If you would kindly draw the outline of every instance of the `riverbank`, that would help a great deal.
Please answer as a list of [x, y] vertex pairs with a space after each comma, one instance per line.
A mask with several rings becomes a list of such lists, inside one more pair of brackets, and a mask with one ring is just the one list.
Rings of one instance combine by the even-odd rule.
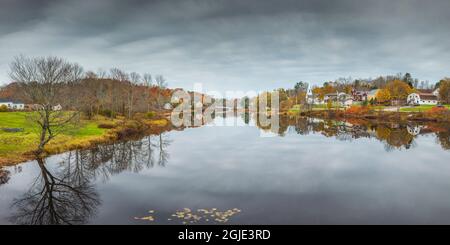
[[[94, 146], [98, 144], [103, 144], [143, 135], [160, 133], [170, 129], [171, 125], [168, 120], [161, 116], [150, 119], [141, 118], [132, 120], [128, 120], [124, 118], [118, 118], [113, 120], [100, 116], [88, 120], [80, 120], [77, 124], [77, 129], [69, 130], [57, 136], [45, 148], [45, 156], [64, 152], [77, 149], [86, 149]], [[38, 140], [38, 129], [26, 121], [26, 112], [1, 112], [0, 117], [0, 166], [9, 165], [35, 159], [33, 151], [37, 148]]]
[[385, 111], [369, 109], [359, 108], [351, 108], [346, 110], [315, 110], [300, 112], [298, 113], [299, 115], [326, 119], [345, 120], [350, 118], [351, 119], [359, 119], [374, 120], [388, 122], [396, 122], [400, 123], [411, 122], [450, 122], [450, 112], [447, 108], [437, 109], [432, 109], [424, 112], [418, 111]]

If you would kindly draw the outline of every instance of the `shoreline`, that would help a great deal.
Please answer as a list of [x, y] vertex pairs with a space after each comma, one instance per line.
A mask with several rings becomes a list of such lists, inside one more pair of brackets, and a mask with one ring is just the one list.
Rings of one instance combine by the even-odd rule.
[[[113, 123], [112, 127], [107, 129], [102, 135], [96, 136], [90, 136], [85, 138], [66, 141], [57, 138], [45, 148], [45, 153], [40, 156], [45, 158], [54, 155], [76, 150], [83, 150], [92, 148], [99, 145], [113, 143], [128, 140], [140, 138], [165, 132], [170, 130], [173, 128], [170, 122], [167, 118], [162, 118], [158, 119], [134, 120], [127, 120], [116, 123]], [[18, 155], [15, 155], [14, 158], [8, 157], [0, 157], [0, 167], [4, 167], [11, 166], [25, 162], [35, 160], [38, 158], [31, 149]]]
[[450, 111], [437, 113], [421, 112], [410, 112], [388, 111], [374, 111], [358, 113], [349, 113], [343, 110], [313, 110], [311, 111], [305, 111], [296, 113], [284, 112], [280, 112], [281, 115], [300, 116], [314, 117], [318, 118], [327, 119], [340, 120], [353, 119], [372, 120], [388, 122], [404, 123], [411, 122], [441, 122], [450, 123]]
[[[141, 138], [146, 136], [153, 135], [168, 131], [174, 128], [165, 114], [161, 114], [154, 119], [136, 119], [128, 120], [124, 119], [115, 121], [103, 121], [107, 123], [99, 122], [98, 127], [106, 130], [103, 134], [95, 136], [89, 136], [78, 139], [76, 138], [67, 140], [63, 138], [56, 138], [46, 146], [46, 152], [40, 157], [46, 157], [74, 150], [82, 150], [91, 148], [99, 145]], [[375, 122], [398, 123], [450, 123], [450, 116], [448, 112], [432, 114], [425, 112], [404, 112], [382, 111], [371, 111], [360, 113], [349, 113], [343, 110], [313, 110], [293, 113], [287, 111], [279, 112], [279, 116], [301, 116], [315, 118], [341, 121], [354, 120], [362, 120]], [[26, 150], [11, 157], [5, 156], [0, 157], [0, 166], [11, 166], [28, 161], [35, 160], [37, 157], [32, 150]]]

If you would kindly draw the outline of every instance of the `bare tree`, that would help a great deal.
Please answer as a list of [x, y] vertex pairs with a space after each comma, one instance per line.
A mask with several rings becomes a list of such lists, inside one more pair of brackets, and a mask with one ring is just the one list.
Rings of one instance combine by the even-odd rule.
[[128, 118], [131, 118], [133, 114], [134, 92], [135, 87], [141, 83], [141, 76], [137, 73], [136, 72], [132, 72], [130, 75], [129, 91], [128, 98]]
[[77, 117], [78, 112], [66, 112], [53, 110], [54, 106], [60, 103], [58, 97], [65, 85], [76, 83], [81, 79], [83, 73], [81, 67], [73, 63], [69, 63], [63, 59], [56, 57], [49, 57], [27, 58], [23, 56], [18, 56], [10, 65], [10, 77], [19, 84], [24, 95], [34, 104], [39, 105], [36, 113], [30, 113], [30, 120], [38, 125], [40, 130], [39, 144], [36, 153], [39, 154], [43, 153], [45, 145], [51, 140], [60, 132], [68, 129], [65, 128]]
[[[110, 71], [111, 79], [121, 82], [125, 82], [129, 81], [129, 75], [125, 72], [117, 68], [112, 68]], [[112, 87], [112, 94], [111, 99], [113, 100], [121, 95], [120, 88], [119, 88], [113, 84]], [[117, 110], [116, 106], [113, 105], [117, 103], [111, 102], [112, 106], [112, 114], [115, 114], [116, 109]]]
[[147, 91], [146, 95], [147, 111], [148, 113], [150, 110], [150, 105], [151, 93], [150, 89], [153, 83], [152, 77], [151, 74], [147, 73], [144, 73], [143, 77], [143, 81], [144, 85], [145, 86]]
[[100, 68], [100, 69], [97, 70], [97, 78], [98, 78], [102, 79], [107, 78], [107, 72], [104, 70]]
[[157, 75], [159, 76], [156, 76], [155, 80], [156, 84], [156, 86], [162, 89], [166, 88], [167, 87], [167, 83], [165, 78], [161, 75]]
[[161, 104], [162, 94], [161, 95], [162, 90], [163, 90], [167, 87], [167, 83], [165, 79], [162, 75], [157, 75], [155, 79], [156, 85], [158, 87], [157, 104], [160, 110], [162, 106]]

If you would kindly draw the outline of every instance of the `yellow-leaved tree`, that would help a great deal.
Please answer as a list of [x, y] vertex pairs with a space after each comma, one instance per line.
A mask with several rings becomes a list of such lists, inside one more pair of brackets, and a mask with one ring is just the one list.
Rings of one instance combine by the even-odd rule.
[[393, 100], [406, 100], [409, 94], [415, 92], [415, 89], [410, 87], [408, 84], [403, 81], [399, 80], [393, 80], [387, 84], [385, 90], [386, 88], [389, 92], [392, 101]]
[[387, 103], [391, 100], [391, 96], [389, 90], [387, 89], [381, 89], [377, 92], [376, 96], [377, 102], [382, 103]]

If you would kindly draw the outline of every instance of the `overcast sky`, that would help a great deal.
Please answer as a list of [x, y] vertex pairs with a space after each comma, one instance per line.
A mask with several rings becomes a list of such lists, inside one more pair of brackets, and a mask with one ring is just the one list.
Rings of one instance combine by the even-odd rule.
[[131, 71], [163, 74], [171, 86], [192, 89], [194, 82], [203, 83], [207, 90], [258, 90], [292, 86], [299, 80], [318, 84], [341, 77], [365, 78], [398, 73], [410, 72], [415, 77], [433, 82], [450, 74], [450, 0], [366, 0], [325, 1], [317, 0], [306, 1], [222, 0], [139, 1], [105, 0], [45, 0], [0, 0], [0, 83], [9, 82], [8, 67], [13, 57], [20, 54], [31, 56], [56, 55], [80, 64], [87, 70], [107, 69], [116, 67]]

